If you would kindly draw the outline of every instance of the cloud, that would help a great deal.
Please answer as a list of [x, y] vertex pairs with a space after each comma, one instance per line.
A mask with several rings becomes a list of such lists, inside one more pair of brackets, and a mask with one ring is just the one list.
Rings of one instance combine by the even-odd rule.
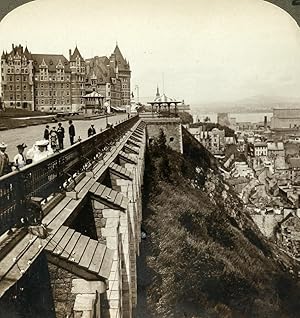
[[154, 96], [157, 82], [162, 87], [162, 72], [165, 78], [165, 90], [168, 95], [184, 99], [189, 102], [196, 103], [219, 100], [238, 100], [257, 91], [261, 94], [272, 94], [277, 90], [282, 90], [282, 95], [300, 95], [297, 85], [300, 79], [300, 71], [299, 67], [300, 45], [299, 30], [294, 20], [284, 11], [262, 0], [189, 0], [142, 1], [134, 0], [122, 1], [84, 0], [35, 0], [13, 11], [4, 18], [0, 24], [0, 48], [9, 50], [12, 42], [27, 44], [31, 51], [37, 53], [64, 53], [67, 57], [69, 48], [73, 48], [77, 44], [85, 58], [95, 55], [110, 55], [117, 40], [125, 57], [129, 59], [132, 70], [132, 86], [140, 85], [140, 98]]

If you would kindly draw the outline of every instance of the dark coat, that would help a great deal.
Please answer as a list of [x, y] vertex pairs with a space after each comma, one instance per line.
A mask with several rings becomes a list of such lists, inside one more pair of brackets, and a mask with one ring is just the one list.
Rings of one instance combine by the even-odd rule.
[[49, 136], [50, 134], [49, 129], [46, 128], [44, 132], [44, 138], [45, 140], [49, 140]]
[[69, 135], [71, 136], [75, 136], [75, 128], [73, 124], [72, 123], [69, 127]]
[[63, 139], [64, 137], [65, 131], [63, 127], [58, 127], [57, 132], [58, 139]]

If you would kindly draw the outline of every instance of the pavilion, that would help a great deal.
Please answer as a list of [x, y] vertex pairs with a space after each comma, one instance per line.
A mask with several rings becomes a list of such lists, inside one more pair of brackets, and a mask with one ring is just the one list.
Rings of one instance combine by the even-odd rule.
[[103, 101], [105, 97], [99, 93], [95, 91], [94, 91], [82, 97], [85, 99], [85, 112], [86, 114], [89, 109], [91, 111], [88, 111], [94, 113], [98, 112], [101, 113], [105, 111]]
[[167, 112], [170, 117], [171, 114], [171, 108], [174, 107], [174, 112], [176, 117], [177, 115], [177, 105], [182, 103], [172, 98], [167, 97], [164, 92], [161, 96], [159, 93], [159, 90], [157, 86], [157, 91], [156, 96], [154, 100], [150, 102], [147, 103], [151, 105], [151, 111], [153, 115], [153, 111], [157, 112], [159, 116], [162, 112], [163, 113]]

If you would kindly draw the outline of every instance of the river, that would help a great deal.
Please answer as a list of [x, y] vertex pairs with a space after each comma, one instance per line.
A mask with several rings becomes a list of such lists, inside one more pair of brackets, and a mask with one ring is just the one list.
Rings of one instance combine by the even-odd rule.
[[[17, 150], [16, 146], [19, 144], [24, 143], [29, 147], [25, 151], [32, 147], [35, 141], [43, 139], [43, 135], [46, 124], [43, 125], [30, 126], [23, 128], [18, 128], [4, 131], [0, 131], [0, 142], [5, 142], [8, 146], [6, 151], [9, 156], [10, 161], [12, 161], [14, 156], [17, 154]], [[97, 134], [102, 129], [106, 127], [106, 119], [104, 118], [94, 120], [90, 121], [86, 120], [74, 120], [73, 123], [74, 124], [76, 133], [75, 140], [78, 140], [79, 136], [83, 140], [87, 138], [87, 131], [93, 121]], [[127, 114], [118, 114], [108, 118], [108, 122], [114, 124], [121, 120], [127, 118]], [[66, 147], [70, 146], [68, 130], [68, 121], [63, 121], [61, 125], [65, 128], [65, 132], [64, 146]], [[57, 123], [48, 123], [51, 129], [54, 125], [57, 129]]]
[[[249, 122], [254, 123], [263, 122], [264, 120], [264, 116], [267, 116], [267, 120], [270, 121], [271, 117], [273, 116], [273, 112], [241, 112], [239, 113], [228, 113], [228, 117], [231, 118], [235, 118], [237, 123], [238, 122]], [[205, 117], [209, 117], [212, 123], [213, 122], [217, 122], [217, 113], [215, 112], [204, 112], [196, 110], [192, 110], [191, 113], [193, 116], [195, 122], [197, 119], [204, 120]]]

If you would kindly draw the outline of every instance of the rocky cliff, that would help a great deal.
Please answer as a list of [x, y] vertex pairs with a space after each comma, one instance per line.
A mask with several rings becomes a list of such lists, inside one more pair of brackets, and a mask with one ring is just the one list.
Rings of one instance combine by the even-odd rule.
[[231, 188], [224, 181], [218, 170], [218, 164], [209, 152], [184, 131], [184, 155], [179, 154], [166, 147], [163, 132], [148, 150], [146, 166], [145, 185], [144, 229], [148, 235], [144, 244], [142, 256], [147, 267], [148, 281], [143, 283], [147, 296], [147, 307], [150, 317], [239, 317], [298, 317], [300, 310], [300, 287], [298, 279], [298, 265], [290, 259], [269, 241], [264, 238], [245, 210], [242, 203]]

